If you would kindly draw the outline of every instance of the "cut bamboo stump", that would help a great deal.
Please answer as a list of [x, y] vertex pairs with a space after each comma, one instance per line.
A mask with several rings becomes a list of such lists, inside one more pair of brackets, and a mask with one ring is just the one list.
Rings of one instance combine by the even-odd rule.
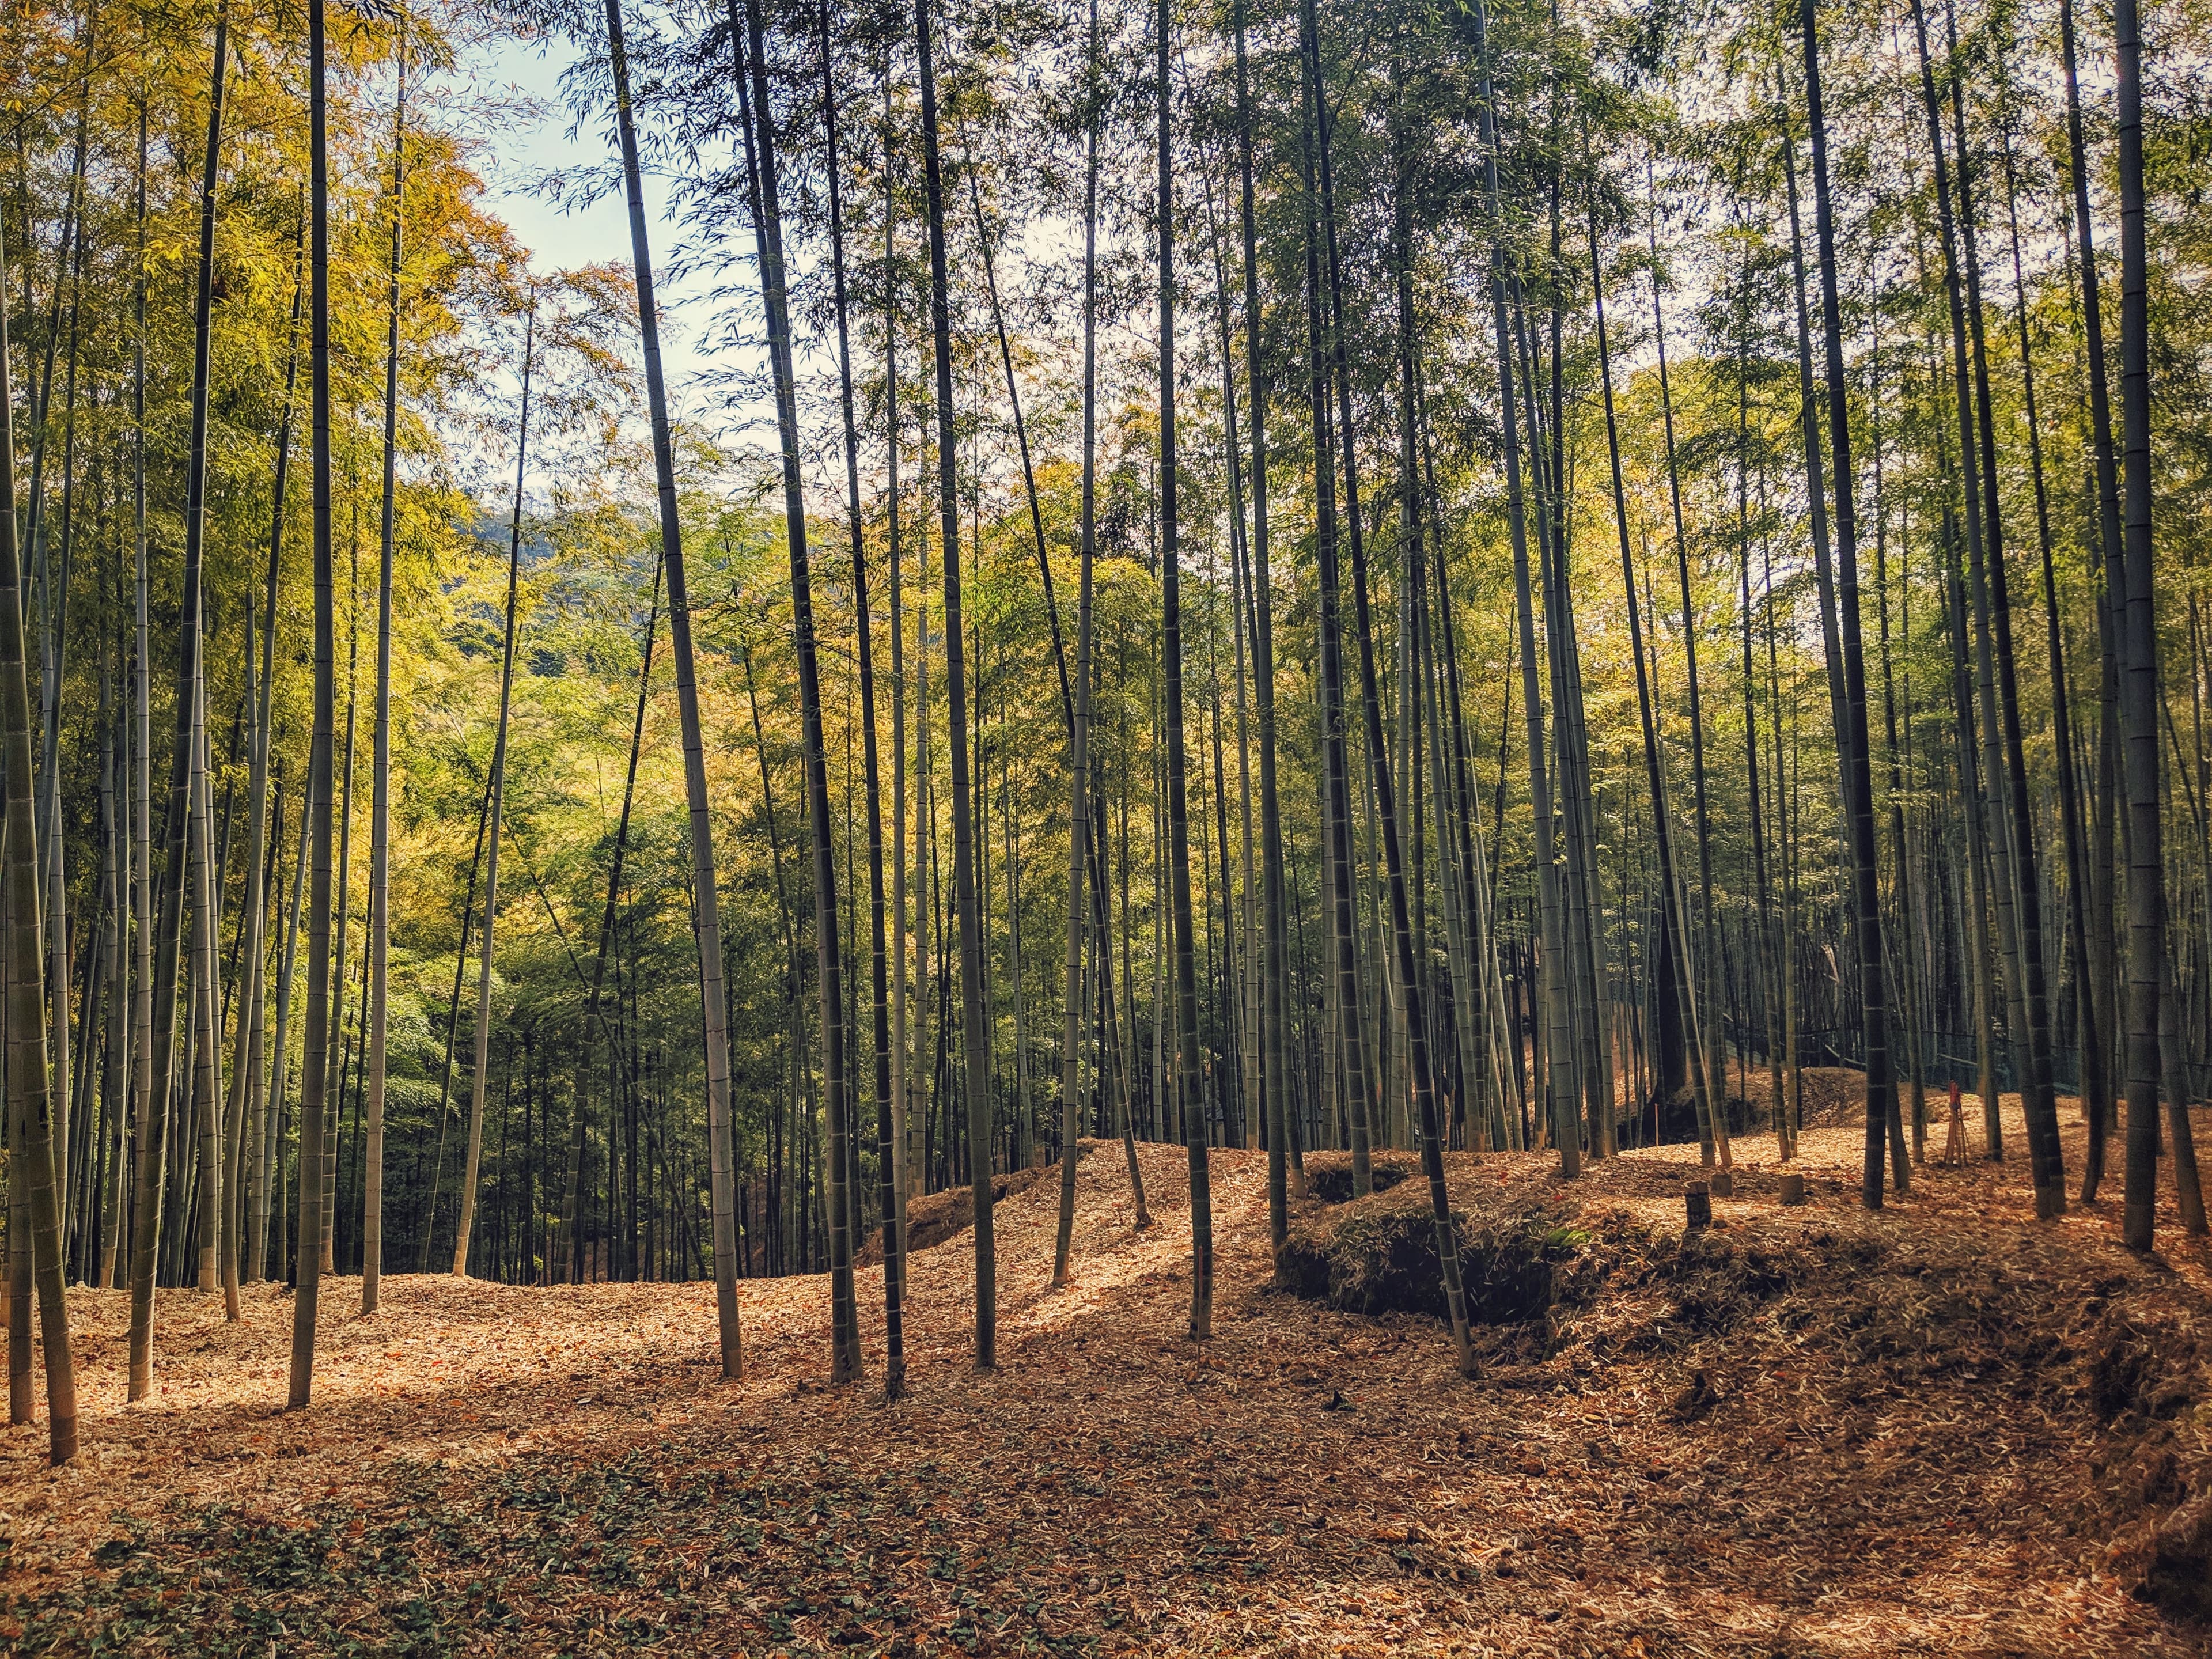
[[1687, 1224], [1690, 1231], [1700, 1231], [1710, 1225], [1712, 1218], [1710, 1188], [1705, 1181], [1687, 1183], [1686, 1190]]
[[1711, 1172], [1707, 1180], [1712, 1195], [1722, 1197], [1733, 1197], [1733, 1176], [1730, 1169], [1722, 1168]]
[[1807, 1196], [1804, 1176], [1798, 1173], [1786, 1173], [1781, 1177], [1780, 1202], [1784, 1206], [1793, 1206], [1804, 1205]]

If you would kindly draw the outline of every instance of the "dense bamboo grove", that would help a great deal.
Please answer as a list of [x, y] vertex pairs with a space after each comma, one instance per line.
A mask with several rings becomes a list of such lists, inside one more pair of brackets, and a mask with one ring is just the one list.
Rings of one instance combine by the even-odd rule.
[[[2186, 1110], [2212, 1061], [2212, 785], [2203, 563], [2203, 21], [2195, 10], [1959, 3], [1698, 10], [1402, 4], [602, 7], [540, 13], [204, 4], [157, 15], [124, 3], [10, 15], [1, 578], [0, 735], [5, 738], [10, 1412], [32, 1413], [34, 1303], [57, 1462], [75, 1446], [63, 1280], [130, 1289], [133, 1397], [160, 1370], [155, 1285], [296, 1285], [293, 1404], [311, 1397], [317, 1296], [377, 1300], [379, 1273], [441, 1270], [524, 1283], [715, 1278], [726, 1375], [740, 1368], [739, 1278], [826, 1272], [836, 1381], [862, 1371], [854, 1259], [909, 1198], [973, 1188], [976, 1364], [994, 1364], [992, 1176], [1060, 1159], [1065, 1277], [1079, 1140], [1182, 1142], [1193, 1180], [1192, 1339], [1212, 1328], [1208, 1148], [1265, 1146], [1277, 1242], [1307, 1151], [1418, 1149], [1441, 1221], [1445, 1150], [1552, 1148], [1565, 1177], [1629, 1146], [1686, 1140], [1724, 1177], [1736, 1135], [1794, 1140], [1809, 1066], [1863, 1071], [1869, 1207], [1946, 1152], [2024, 1161], [2036, 1214], [2121, 1198], [2128, 1243], [2148, 1250], [2158, 1182], [2205, 1229]], [[550, 184], [628, 205], [629, 264], [533, 265], [486, 204], [498, 117], [471, 84], [487, 40], [538, 40], [605, 167]], [[655, 278], [704, 290], [697, 375], [665, 367]], [[890, 1227], [887, 1383], [900, 1388], [898, 1226]], [[1460, 1357], [1469, 1352], [1450, 1228], [1438, 1229]], [[2087, 1165], [2065, 1168], [2057, 1131], [2078, 1099]], [[2018, 1091], [2027, 1144], [2002, 1144], [1996, 1098]], [[647, 212], [645, 169], [669, 184], [671, 223]]]

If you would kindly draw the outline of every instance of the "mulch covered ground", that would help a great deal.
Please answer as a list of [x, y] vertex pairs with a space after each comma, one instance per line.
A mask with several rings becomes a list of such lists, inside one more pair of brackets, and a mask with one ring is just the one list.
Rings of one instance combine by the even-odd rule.
[[1153, 1228], [1134, 1235], [1119, 1153], [1083, 1161], [1074, 1285], [1048, 1290], [1056, 1182], [1042, 1182], [998, 1205], [1000, 1369], [980, 1376], [969, 1366], [972, 1258], [965, 1233], [914, 1260], [908, 1398], [880, 1401], [880, 1269], [860, 1273], [871, 1383], [828, 1390], [826, 1279], [744, 1285], [746, 1379], [719, 1381], [708, 1286], [514, 1289], [438, 1278], [391, 1278], [378, 1316], [354, 1318], [354, 1281], [329, 1285], [314, 1407], [282, 1413], [289, 1303], [263, 1287], [228, 1328], [217, 1298], [161, 1294], [155, 1395], [123, 1406], [124, 1297], [74, 1291], [88, 1450], [76, 1468], [46, 1471], [43, 1425], [0, 1435], [0, 1637], [22, 1652], [528, 1652], [1772, 1655], [2185, 1655], [2204, 1650], [2197, 1632], [2139, 1598], [2156, 1524], [2212, 1487], [2201, 1343], [2212, 1291], [2206, 1256], [2167, 1230], [2165, 1257], [2142, 1262], [2117, 1245], [2118, 1193], [2048, 1227], [2028, 1219], [2024, 1139], [2012, 1112], [2013, 1163], [1930, 1170], [1878, 1217], [1857, 1208], [1856, 1129], [1808, 1133], [1808, 1206], [1779, 1208], [1771, 1143], [1739, 1137], [1737, 1196], [1716, 1200], [1717, 1229], [1683, 1241], [1680, 1193], [1695, 1148], [1635, 1153], [1562, 1186], [1547, 1155], [1501, 1155], [1453, 1171], [1455, 1201], [1553, 1206], [1578, 1234], [1583, 1279], [1547, 1320], [1482, 1330], [1483, 1380], [1459, 1381], [1443, 1327], [1425, 1315], [1355, 1315], [1268, 1288], [1262, 1156], [1214, 1154], [1219, 1273], [1213, 1340], [1188, 1342], [1188, 1188], [1180, 1147], [1143, 1149]]

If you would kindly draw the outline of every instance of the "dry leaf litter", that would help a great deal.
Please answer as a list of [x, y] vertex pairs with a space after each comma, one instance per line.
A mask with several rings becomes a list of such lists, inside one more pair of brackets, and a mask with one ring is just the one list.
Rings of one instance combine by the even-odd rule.
[[46, 1470], [42, 1423], [0, 1437], [0, 1643], [23, 1653], [519, 1653], [1790, 1656], [2197, 1655], [2212, 1498], [2212, 1394], [2203, 1360], [2212, 1259], [2161, 1209], [2162, 1256], [2140, 1261], [2118, 1243], [2118, 1192], [2048, 1226], [2032, 1221], [2016, 1097], [2005, 1114], [2013, 1162], [1926, 1168], [1878, 1215], [1859, 1208], [1860, 1130], [1846, 1123], [1804, 1133], [1809, 1202], [1784, 1209], [1771, 1139], [1738, 1137], [1735, 1182], [1708, 1232], [1685, 1235], [1683, 1183], [1701, 1176], [1694, 1146], [1632, 1152], [1562, 1183], [1548, 1153], [1449, 1160], [1477, 1310], [1481, 1378], [1462, 1382], [1414, 1271], [1436, 1243], [1419, 1175], [1355, 1201], [1323, 1156], [1296, 1219], [1291, 1294], [1270, 1285], [1263, 1155], [1213, 1152], [1218, 1279], [1212, 1340], [1188, 1342], [1188, 1186], [1181, 1147], [1139, 1149], [1153, 1225], [1139, 1234], [1120, 1147], [1083, 1158], [1073, 1285], [1049, 1289], [1058, 1182], [1015, 1182], [997, 1206], [1000, 1368], [973, 1371], [971, 1236], [961, 1231], [911, 1260], [908, 1398], [882, 1401], [881, 1267], [858, 1273], [871, 1375], [860, 1387], [828, 1389], [826, 1279], [743, 1284], [745, 1377], [720, 1381], [708, 1285], [515, 1288], [440, 1277], [387, 1277], [380, 1313], [357, 1317], [357, 1280], [325, 1284], [314, 1405], [283, 1413], [290, 1300], [252, 1286], [235, 1326], [214, 1297], [160, 1293], [155, 1393], [125, 1406], [125, 1295], [71, 1291], [87, 1451], [73, 1468]]

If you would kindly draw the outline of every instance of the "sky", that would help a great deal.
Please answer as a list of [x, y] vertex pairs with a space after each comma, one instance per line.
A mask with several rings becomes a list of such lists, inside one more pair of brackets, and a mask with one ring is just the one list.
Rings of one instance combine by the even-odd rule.
[[[504, 38], [476, 46], [456, 66], [457, 77], [483, 93], [509, 88], [515, 112], [492, 137], [489, 203], [531, 252], [532, 269], [541, 274], [611, 259], [629, 263], [631, 251], [625, 201], [618, 190], [573, 211], [532, 189], [549, 171], [603, 165], [611, 154], [611, 129], [569, 133], [570, 118], [561, 96], [560, 76], [574, 58], [575, 46], [558, 39], [549, 48]], [[708, 319], [695, 283], [671, 285], [662, 270], [680, 229], [666, 214], [666, 181], [648, 173], [644, 179], [648, 233], [665, 317], [661, 342], [671, 393], [679, 410], [701, 405], [693, 386], [706, 362], [698, 344]]]
[[[532, 187], [552, 172], [605, 167], [613, 154], [611, 123], [573, 135], [559, 81], [578, 49], [562, 39], [544, 51], [535, 43], [495, 38], [461, 53], [453, 78], [502, 114], [487, 131], [489, 204], [531, 252], [532, 269], [542, 274], [609, 259], [629, 264], [631, 252], [626, 204], [618, 190], [572, 212]], [[667, 214], [668, 181], [648, 172], [644, 179], [650, 246], [663, 313], [662, 349], [675, 418], [713, 436], [728, 453], [775, 444], [773, 405], [764, 394], [766, 346], [758, 337], [708, 349], [704, 343], [715, 319], [704, 279], [671, 282], [667, 264], [684, 229]], [[801, 341], [798, 367], [803, 383], [833, 374], [836, 358], [823, 341]], [[828, 489], [825, 503], [834, 503], [842, 488], [842, 471], [815, 476], [810, 466], [807, 488]], [[751, 393], [732, 393], [727, 372], [742, 370]], [[743, 287], [755, 282], [750, 261], [732, 277]], [[1014, 280], [1012, 249], [1000, 282]], [[705, 383], [714, 368], [726, 374], [720, 385]], [[749, 247], [749, 228], [737, 240]]]

